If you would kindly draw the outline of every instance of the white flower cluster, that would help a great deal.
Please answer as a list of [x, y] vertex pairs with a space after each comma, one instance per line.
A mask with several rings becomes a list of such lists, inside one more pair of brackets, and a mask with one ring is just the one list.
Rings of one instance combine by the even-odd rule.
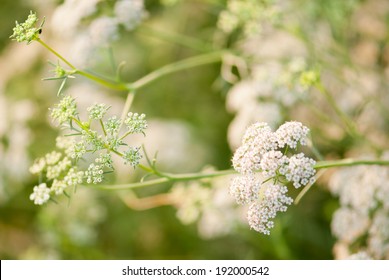
[[[125, 164], [128, 164], [135, 168], [139, 163], [142, 156], [140, 152], [140, 147], [133, 147], [123, 142], [128, 135], [139, 133], [145, 135], [145, 130], [148, 126], [145, 114], [134, 113], [130, 112], [124, 120], [119, 119], [115, 116], [108, 117], [106, 121], [104, 120], [110, 107], [102, 103], [93, 105], [88, 108], [88, 117], [87, 121], [82, 121], [79, 117], [76, 104], [75, 99], [70, 96], [65, 96], [51, 111], [52, 118], [65, 128], [72, 132], [66, 137], [59, 137], [56, 142], [57, 148], [63, 150], [60, 152], [54, 151], [41, 158], [37, 159], [30, 169], [30, 173], [40, 175], [41, 180], [46, 180], [45, 189], [42, 184], [34, 188], [34, 193], [30, 197], [35, 203], [40, 205], [48, 201], [51, 195], [56, 195], [67, 194], [66, 191], [69, 187], [73, 187], [84, 182], [90, 184], [97, 184], [103, 182], [105, 174], [113, 171], [113, 163], [112, 154], [116, 154], [123, 158]], [[81, 159], [85, 159], [87, 154], [93, 154], [99, 150], [99, 154], [85, 171], [79, 171], [77, 166]], [[120, 134], [120, 129], [122, 125], [128, 128]], [[127, 150], [121, 150], [121, 146], [126, 146]]]
[[286, 195], [288, 190], [286, 186], [276, 185], [269, 185], [264, 191], [263, 196], [260, 201], [257, 201], [250, 205], [248, 212], [248, 221], [251, 228], [259, 232], [269, 235], [270, 233], [270, 229], [274, 227], [274, 222], [272, 221], [276, 216], [277, 212], [285, 212], [287, 209], [287, 205], [290, 205], [294, 200]]
[[334, 212], [331, 226], [333, 234], [337, 239], [334, 249], [335, 257], [339, 259], [389, 259], [389, 168], [382, 166], [355, 166], [353, 167], [346, 167], [338, 170], [333, 174], [329, 183], [329, 188], [333, 194], [339, 196], [340, 208]]
[[87, 108], [87, 110], [89, 114], [89, 118], [92, 119], [97, 120], [101, 120], [105, 115], [109, 108], [109, 107], [104, 104], [99, 104], [95, 103], [95, 104]]
[[279, 127], [277, 131], [273, 132], [268, 124], [259, 122], [252, 125], [246, 130], [242, 140], [242, 144], [236, 151], [233, 157], [232, 162], [234, 169], [242, 174], [237, 176], [232, 180], [230, 188], [230, 194], [235, 198], [237, 203], [250, 205], [248, 213], [248, 220], [252, 229], [265, 234], [270, 234], [270, 230], [274, 225], [273, 220], [278, 212], [285, 212], [287, 208], [293, 201], [287, 194], [288, 189], [282, 182], [292, 182], [294, 187], [298, 188], [309, 183], [313, 183], [315, 179], [315, 171], [314, 166], [316, 163], [313, 159], [305, 157], [303, 153], [296, 154], [289, 157], [285, 152], [296, 149], [299, 145], [306, 145], [309, 129], [299, 122], [293, 121], [287, 122]]
[[[56, 151], [49, 153], [44, 157], [37, 159], [34, 164], [30, 167], [30, 171], [32, 174], [36, 174], [46, 178], [48, 182], [46, 183], [41, 183], [37, 186], [34, 187], [33, 192], [30, 196], [30, 200], [34, 201], [35, 204], [42, 205], [50, 199], [52, 195], [60, 195], [66, 192], [69, 187], [73, 187], [83, 182], [84, 172], [77, 170], [77, 167], [73, 166], [71, 161], [67, 155]], [[52, 183], [50, 187], [47, 185], [50, 180]], [[61, 141], [56, 142], [61, 144]], [[65, 146], [57, 145], [63, 147]]]
[[51, 117], [55, 120], [59, 122], [59, 124], [62, 124], [70, 121], [77, 116], [77, 107], [76, 102], [74, 98], [70, 96], [66, 96], [52, 109], [51, 110]]
[[145, 119], [146, 115], [145, 114], [141, 114], [129, 112], [126, 119], [124, 121], [128, 129], [129, 133], [144, 133], [144, 130], [147, 129], [147, 122]]

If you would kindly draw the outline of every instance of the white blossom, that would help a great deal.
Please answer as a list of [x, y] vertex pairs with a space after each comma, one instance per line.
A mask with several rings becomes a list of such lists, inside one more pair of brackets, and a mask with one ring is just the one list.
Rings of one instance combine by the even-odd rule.
[[64, 179], [63, 179], [67, 186], [75, 186], [82, 183], [83, 182], [84, 172], [82, 171], [77, 171], [77, 168], [75, 167], [71, 167], [73, 168], [70, 168], [66, 176], [64, 176]]
[[260, 161], [261, 157], [259, 153], [255, 153], [251, 148], [249, 145], [241, 145], [235, 152], [232, 159], [232, 164], [234, 169], [239, 172], [243, 174], [247, 174], [252, 173], [256, 170], [258, 170], [260, 166]]
[[34, 204], [39, 205], [41, 205], [48, 201], [50, 198], [50, 190], [47, 186], [46, 183], [42, 183], [33, 188], [33, 192], [30, 196], [30, 200], [34, 201]]
[[102, 103], [100, 104], [95, 103], [95, 104], [87, 108], [87, 110], [89, 114], [89, 118], [95, 120], [101, 120], [105, 115], [109, 108], [110, 107]]
[[297, 188], [314, 182], [315, 178], [314, 176], [316, 172], [313, 166], [317, 163], [313, 159], [305, 157], [303, 153], [296, 154], [289, 158], [288, 166], [281, 172], [285, 172], [284, 174], [287, 180], [293, 182], [294, 187]]
[[262, 158], [260, 164], [260, 166], [261, 170], [266, 177], [275, 177], [278, 171], [281, 174], [285, 174], [287, 169], [287, 164], [289, 163], [289, 159], [285, 156], [279, 151], [270, 151], [266, 153], [265, 153]]
[[144, 135], [144, 130], [147, 129], [148, 125], [146, 119], [145, 121], [146, 116], [145, 114], [141, 114], [130, 112], [127, 114], [127, 118], [124, 121], [124, 123], [127, 127], [128, 128], [128, 132], [132, 134], [135, 133], [143, 133]]
[[[314, 183], [315, 167], [316, 162], [312, 159], [307, 157], [302, 153], [288, 157], [286, 144], [292, 148], [296, 148], [298, 143], [305, 144], [305, 139], [309, 130], [300, 123], [296, 122], [290, 122], [283, 125], [274, 133], [267, 123], [257, 122], [248, 127], [243, 137], [241, 146], [237, 148], [232, 159], [232, 164], [235, 170], [242, 174], [235, 177], [231, 182], [230, 189], [230, 193], [235, 199], [238, 204], [251, 204], [248, 214], [250, 227], [257, 231], [268, 235], [274, 223], [271, 219], [275, 217], [277, 212], [281, 212], [286, 211], [287, 207], [293, 200], [286, 196], [287, 187], [278, 184], [285, 181], [292, 182], [295, 188], [298, 188], [309, 183]], [[272, 182], [273, 186], [266, 186]]]
[[64, 181], [55, 179], [54, 180], [51, 187], [51, 191], [52, 191], [57, 195], [63, 194], [64, 191], [68, 186]]
[[44, 158], [38, 158], [40, 159], [36, 159], [33, 165], [29, 168], [30, 173], [34, 174], [38, 174], [42, 172], [46, 167], [46, 162]]
[[248, 145], [255, 151], [259, 154], [262, 154], [269, 151], [277, 149], [277, 140], [269, 125], [266, 123], [261, 122], [257, 122], [248, 127], [242, 139], [242, 144]]
[[134, 167], [136, 167], [139, 163], [142, 156], [139, 151], [140, 149], [140, 147], [130, 147], [126, 152], [125, 150], [123, 157], [125, 161], [125, 164], [129, 164]]
[[49, 180], [52, 179], [54, 179], [58, 177], [66, 171], [67, 171], [70, 166], [71, 166], [71, 162], [69, 158], [65, 157], [63, 159], [56, 164], [47, 167], [47, 171], [46, 175]]
[[239, 176], [233, 177], [230, 187], [230, 193], [235, 199], [238, 204], [248, 204], [258, 199], [261, 186], [262, 182], [261, 178], [253, 174], [249, 175]]
[[74, 98], [70, 96], [65, 96], [59, 103], [55, 105], [55, 108], [51, 109], [51, 117], [59, 122], [59, 124], [62, 124], [69, 121], [77, 115], [77, 106]]
[[87, 170], [84, 174], [87, 183], [89, 184], [94, 183], [92, 184], [97, 184], [102, 182], [104, 178], [104, 173], [103, 168], [104, 166], [100, 164], [96, 164], [92, 163], [93, 164], [90, 164]]
[[278, 212], [285, 212], [288, 205], [292, 204], [293, 199], [287, 196], [287, 187], [278, 185], [268, 185], [263, 194], [263, 198], [261, 200], [254, 203], [250, 206], [248, 213], [248, 221], [251, 228], [261, 233], [268, 235], [270, 234], [270, 229], [274, 227], [274, 223], [273, 220]]
[[284, 148], [285, 146], [289, 146], [290, 148], [295, 149], [299, 143], [302, 145], [306, 145], [307, 143], [307, 137], [309, 132], [308, 128], [302, 125], [302, 123], [293, 121], [291, 122], [287, 122], [280, 126], [275, 133], [276, 135], [278, 144], [280, 148]]
[[61, 159], [62, 155], [61, 153], [55, 151], [51, 151], [53, 152], [46, 154], [45, 158], [47, 166], [48, 165], [53, 165], [55, 164]]

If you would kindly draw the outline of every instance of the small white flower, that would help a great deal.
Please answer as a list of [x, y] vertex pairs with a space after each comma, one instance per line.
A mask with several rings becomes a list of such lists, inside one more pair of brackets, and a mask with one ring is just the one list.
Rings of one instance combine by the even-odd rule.
[[92, 119], [97, 120], [101, 120], [109, 109], [109, 106], [108, 106], [104, 104], [99, 104], [95, 103], [95, 104], [87, 108], [87, 110], [89, 114], [89, 118]]
[[60, 159], [62, 156], [62, 154], [58, 152], [54, 151], [53, 151], [50, 153], [46, 154], [45, 158], [46, 160], [47, 165], [53, 165], [57, 163]]
[[287, 165], [289, 161], [287, 157], [283, 155], [280, 151], [270, 151], [266, 153], [265, 153], [262, 158], [260, 163], [260, 167], [264, 175], [268, 177], [275, 177], [278, 171], [282, 174], [286, 174], [284, 173], [287, 167]]
[[315, 179], [314, 175], [315, 175], [316, 171], [313, 166], [317, 163], [313, 159], [305, 157], [303, 153], [300, 153], [292, 156], [289, 160], [289, 163], [286, 170], [284, 174], [287, 180], [293, 182], [294, 187], [297, 188], [308, 184], [309, 183], [313, 183]]
[[242, 139], [242, 144], [248, 145], [259, 154], [262, 154], [277, 148], [277, 139], [272, 131], [270, 127], [267, 123], [257, 122], [248, 127]]
[[243, 174], [247, 174], [252, 173], [260, 168], [260, 162], [261, 158], [260, 154], [253, 151], [249, 145], [241, 145], [235, 152], [232, 161], [233, 168], [237, 171]]
[[76, 159], [77, 160], [83, 157], [83, 156], [87, 151], [84, 141], [79, 141], [81, 142], [75, 143], [67, 149], [67, 153], [72, 159]]
[[124, 122], [128, 129], [128, 132], [132, 134], [137, 133], [143, 133], [144, 135], [144, 130], [147, 129], [148, 125], [146, 119], [145, 121], [146, 116], [145, 114], [141, 114], [129, 112], [126, 119], [125, 118]]
[[55, 105], [55, 108], [51, 109], [51, 117], [59, 122], [59, 124], [62, 124], [69, 121], [77, 115], [77, 106], [74, 98], [70, 96], [65, 96], [60, 102], [60, 103]]
[[260, 178], [253, 174], [249, 174], [251, 175], [237, 176], [233, 178], [230, 187], [230, 193], [235, 199], [238, 204], [248, 204], [258, 199], [259, 195], [259, 191], [262, 183]]
[[131, 166], [136, 167], [139, 163], [142, 156], [139, 151], [140, 149], [140, 147], [131, 147], [124, 153], [123, 157], [125, 161], [124, 163], [126, 164], [130, 164]]
[[64, 157], [63, 159], [56, 164], [51, 166], [48, 166], [46, 175], [49, 180], [52, 179], [58, 178], [61, 174], [68, 170], [68, 169], [71, 165], [71, 162], [69, 158], [68, 157]]
[[273, 220], [278, 212], [284, 212], [287, 210], [287, 206], [292, 204], [293, 199], [287, 196], [287, 187], [278, 185], [269, 185], [264, 192], [261, 200], [254, 203], [249, 207], [248, 216], [248, 221], [251, 228], [266, 235], [270, 235], [270, 229], [275, 226]]
[[275, 133], [276, 135], [279, 148], [284, 148], [285, 146], [289, 146], [290, 148], [295, 149], [299, 142], [302, 146], [307, 144], [307, 139], [309, 131], [308, 127], [303, 126], [302, 123], [294, 121], [290, 121], [292, 122], [287, 122], [280, 126]]
[[94, 183], [92, 184], [97, 184], [102, 182], [104, 178], [104, 173], [103, 168], [104, 166], [100, 164], [95, 165], [97, 164], [91, 163], [93, 164], [90, 164], [87, 171], [86, 170], [84, 175], [86, 178], [86, 182], [89, 184]]
[[46, 183], [43, 183], [36, 186], [33, 188], [33, 192], [30, 196], [30, 200], [34, 201], [34, 204], [39, 205], [41, 205], [48, 201], [50, 198], [50, 190], [47, 186]]
[[34, 164], [29, 168], [30, 173], [34, 174], [38, 174], [42, 172], [46, 167], [46, 162], [44, 158], [40, 158], [36, 160], [35, 160]]
[[99, 157], [95, 159], [95, 161], [97, 164], [101, 164], [106, 167], [111, 168], [113, 168], [113, 163], [112, 158], [110, 153], [100, 153]]
[[57, 195], [61, 195], [67, 187], [68, 186], [64, 181], [60, 180], [54, 179], [53, 183], [51, 187], [51, 190]]
[[108, 120], [104, 122], [105, 129], [108, 134], [112, 135], [116, 135], [119, 131], [120, 126], [121, 122], [122, 121], [115, 116], [113, 116], [108, 119]]
[[82, 171], [78, 171], [77, 173], [77, 168], [75, 167], [71, 168], [70, 168], [67, 174], [64, 178], [64, 182], [65, 182], [67, 186], [75, 186], [82, 183], [83, 182], [84, 172]]

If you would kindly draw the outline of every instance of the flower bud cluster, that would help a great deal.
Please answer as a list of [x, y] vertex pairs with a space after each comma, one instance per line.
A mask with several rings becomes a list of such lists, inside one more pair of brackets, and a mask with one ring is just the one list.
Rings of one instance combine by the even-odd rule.
[[55, 107], [51, 109], [51, 116], [53, 120], [57, 121], [61, 125], [70, 121], [77, 116], [77, 107], [76, 102], [74, 98], [70, 96], [65, 96]]
[[13, 29], [13, 34], [9, 37], [12, 38], [18, 42], [23, 42], [23, 41], [27, 42], [27, 44], [31, 43], [32, 41], [38, 39], [41, 31], [42, 26], [38, 27], [35, 27], [35, 26], [39, 19], [37, 18], [36, 14], [31, 11], [27, 19], [24, 23], [18, 23], [16, 20], [16, 25]]
[[306, 145], [309, 129], [299, 122], [291, 121], [283, 124], [274, 133], [268, 125], [269, 124], [259, 122], [252, 125], [246, 130], [242, 140], [242, 144], [236, 151], [233, 157], [232, 162], [234, 169], [242, 174], [237, 176], [232, 180], [230, 188], [230, 194], [235, 198], [237, 203], [250, 205], [248, 215], [248, 220], [252, 229], [265, 234], [270, 234], [270, 230], [274, 225], [273, 220], [278, 212], [285, 212], [287, 208], [294, 200], [286, 195], [288, 190], [284, 183], [291, 182], [295, 188], [314, 182], [315, 171], [314, 166], [316, 163], [313, 159], [305, 157], [303, 153], [296, 154], [288, 157], [287, 151], [295, 150], [299, 145]]
[[41, 205], [48, 201], [53, 196], [65, 193], [67, 189], [83, 182], [84, 172], [78, 170], [76, 166], [74, 166], [68, 156], [61, 152], [54, 151], [45, 155], [46, 157], [38, 158], [30, 168], [30, 172], [33, 174], [37, 174], [46, 179], [47, 183], [41, 183], [37, 186], [34, 187], [33, 192], [30, 196], [30, 200], [34, 201], [34, 204]]
[[124, 122], [126, 125], [128, 129], [129, 133], [133, 134], [134, 133], [143, 133], [144, 130], [147, 129], [147, 122], [145, 119], [146, 115], [145, 114], [141, 114], [129, 112]]
[[[69, 136], [57, 138], [57, 148], [62, 150], [61, 152], [55, 151], [48, 154], [44, 157], [36, 160], [30, 169], [30, 173], [40, 175], [40, 178], [45, 179], [45, 183], [35, 187], [34, 192], [30, 198], [36, 204], [40, 205], [48, 201], [52, 195], [57, 195], [64, 194], [69, 187], [73, 187], [84, 182], [88, 184], [97, 184], [103, 182], [105, 174], [114, 171], [112, 155], [115, 154], [121, 157], [126, 165], [128, 164], [135, 168], [139, 163], [142, 157], [140, 151], [140, 147], [134, 147], [130, 146], [124, 142], [125, 138], [131, 134], [140, 133], [144, 134], [147, 127], [146, 115], [130, 112], [123, 121], [115, 116], [106, 117], [110, 106], [103, 104], [94, 104], [87, 109], [88, 113], [88, 120], [84, 121], [80, 120], [75, 99], [70, 96], [64, 96], [62, 100], [51, 110], [51, 117], [60, 125], [66, 129], [71, 129]], [[78, 163], [83, 163], [80, 159], [91, 160], [88, 154], [92, 154], [94, 161], [83, 171], [79, 171]], [[122, 126], [128, 128], [120, 132]], [[124, 145], [127, 149], [121, 150]]]

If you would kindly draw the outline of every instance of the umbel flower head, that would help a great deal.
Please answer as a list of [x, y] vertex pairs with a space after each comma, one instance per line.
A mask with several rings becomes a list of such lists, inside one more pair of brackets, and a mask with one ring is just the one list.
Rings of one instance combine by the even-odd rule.
[[[125, 163], [134, 167], [138, 166], [142, 157], [139, 147], [134, 147], [125, 142], [126, 138], [131, 134], [140, 133], [145, 135], [145, 130], [148, 126], [145, 114], [129, 113], [123, 121], [115, 116], [107, 116], [110, 107], [105, 104], [94, 104], [87, 109], [88, 113], [87, 122], [80, 119], [76, 102], [73, 97], [67, 95], [49, 111], [52, 119], [61, 127], [72, 132], [64, 137], [58, 138], [56, 144], [59, 151], [54, 151], [41, 158], [37, 159], [30, 169], [31, 173], [38, 175], [43, 182], [35, 186], [30, 198], [36, 204], [41, 205], [59, 195], [69, 196], [70, 190], [81, 184], [98, 184], [104, 182], [106, 174], [114, 171], [113, 160], [112, 156], [120, 156]], [[85, 161], [90, 161], [92, 156], [94, 162], [88, 163], [88, 167], [83, 166]]]
[[314, 182], [315, 171], [314, 166], [316, 163], [313, 159], [305, 157], [303, 153], [296, 154], [288, 157], [287, 152], [295, 150], [300, 145], [306, 145], [309, 129], [299, 122], [293, 121], [287, 122], [279, 127], [277, 131], [273, 132], [268, 124], [259, 122], [252, 125], [246, 130], [242, 140], [242, 144], [236, 151], [233, 157], [232, 162], [234, 169], [242, 174], [237, 176], [232, 180], [230, 188], [230, 194], [235, 198], [237, 203], [249, 205], [248, 220], [251, 228], [259, 232], [266, 234], [270, 234], [270, 229], [275, 226], [273, 220], [278, 212], [285, 212], [287, 208], [294, 200], [287, 195], [288, 189], [286, 183], [291, 182], [295, 188]]
[[24, 23], [18, 23], [16, 20], [16, 25], [13, 29], [13, 34], [9, 37], [18, 42], [27, 42], [27, 44], [29, 44], [33, 41], [39, 38], [39, 35], [42, 31], [42, 27], [44, 23], [44, 19], [42, 22], [40, 26], [36, 28], [36, 23], [37, 23], [39, 19], [37, 18], [36, 14], [31, 11], [27, 19]]

